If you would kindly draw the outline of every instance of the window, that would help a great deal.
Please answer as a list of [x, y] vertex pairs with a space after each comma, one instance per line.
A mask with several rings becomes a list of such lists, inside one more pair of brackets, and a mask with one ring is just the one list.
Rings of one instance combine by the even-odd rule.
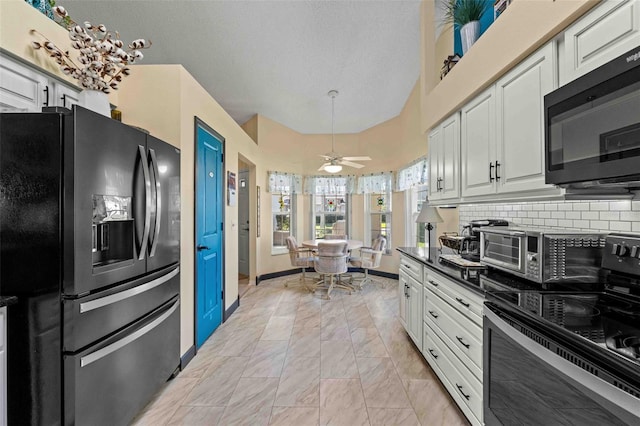
[[349, 236], [350, 218], [350, 201], [351, 193], [355, 180], [354, 176], [309, 176], [305, 181], [305, 192], [311, 195], [312, 228], [310, 233], [312, 237], [318, 239], [323, 238], [328, 234], [334, 233], [334, 226], [339, 229], [336, 233], [343, 233]]
[[391, 172], [358, 177], [358, 193], [365, 194], [365, 242], [371, 241], [379, 236], [383, 236], [387, 239], [386, 254], [390, 254], [392, 245], [392, 231], [391, 227], [392, 221], [392, 186], [393, 176]]
[[390, 192], [371, 194], [365, 194], [365, 205], [367, 221], [365, 234], [366, 234], [365, 241], [372, 241], [379, 236], [384, 236], [387, 242], [385, 254], [391, 254], [392, 236], [392, 228], [391, 197], [392, 193]]
[[291, 235], [295, 236], [294, 230], [296, 229], [295, 222], [295, 196], [287, 193], [281, 193], [279, 194], [271, 194], [272, 208], [273, 231], [272, 250], [272, 254], [276, 254], [288, 251], [286, 244], [286, 238]]
[[414, 161], [398, 171], [396, 186], [396, 191], [405, 191], [405, 210], [406, 214], [405, 221], [405, 244], [408, 246], [425, 247], [426, 243], [426, 232], [424, 224], [416, 224], [416, 220], [423, 202], [427, 201], [428, 189], [428, 185], [427, 181], [428, 173], [428, 163], [426, 157], [421, 157]]
[[296, 194], [302, 191], [301, 176], [292, 174], [277, 172], [268, 172], [268, 191], [271, 195], [272, 239], [271, 254], [278, 254], [287, 253], [286, 238], [291, 235], [297, 236], [295, 219], [296, 217]]
[[418, 216], [421, 207], [424, 202], [427, 201], [428, 189], [428, 185], [419, 185], [408, 189], [405, 191], [406, 209], [407, 215], [406, 220], [407, 226], [405, 227], [406, 231], [405, 239], [407, 246], [426, 247], [427, 232], [426, 231], [425, 224], [415, 222]]

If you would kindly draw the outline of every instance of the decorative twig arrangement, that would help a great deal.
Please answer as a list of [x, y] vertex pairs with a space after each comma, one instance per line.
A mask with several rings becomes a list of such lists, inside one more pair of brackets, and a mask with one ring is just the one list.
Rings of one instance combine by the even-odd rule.
[[69, 37], [72, 41], [71, 46], [80, 52], [76, 62], [70, 57], [69, 52], [61, 49], [34, 28], [30, 31], [40, 36], [45, 40], [40, 42], [36, 41], [32, 42], [32, 48], [37, 49], [42, 49], [59, 65], [62, 72], [75, 78], [83, 88], [108, 93], [112, 90], [116, 90], [123, 77], [130, 74], [129, 65], [144, 58], [141, 50], [151, 46], [151, 40], [137, 39], [129, 43], [127, 51], [123, 48], [124, 44], [120, 39], [118, 32], [112, 33], [102, 24], [95, 26], [85, 21], [83, 26], [79, 25], [70, 18], [66, 10], [61, 5], [53, 8], [55, 14], [59, 19], [58, 23], [66, 28], [69, 32]]

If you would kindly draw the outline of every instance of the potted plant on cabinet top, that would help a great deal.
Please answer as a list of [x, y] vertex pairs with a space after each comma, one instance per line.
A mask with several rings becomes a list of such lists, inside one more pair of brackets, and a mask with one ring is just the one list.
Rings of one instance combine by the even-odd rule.
[[459, 28], [461, 39], [463, 53], [464, 55], [474, 42], [478, 39], [480, 31], [480, 20], [482, 16], [488, 8], [489, 2], [485, 0], [444, 0], [444, 19], [445, 23], [453, 23], [454, 27]]

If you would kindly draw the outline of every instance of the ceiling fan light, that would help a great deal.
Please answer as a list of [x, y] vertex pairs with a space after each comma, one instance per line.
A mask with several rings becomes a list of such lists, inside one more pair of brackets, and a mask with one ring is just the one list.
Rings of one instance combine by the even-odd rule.
[[337, 164], [329, 164], [324, 167], [324, 170], [329, 173], [337, 173], [341, 171], [342, 170], [342, 166]]

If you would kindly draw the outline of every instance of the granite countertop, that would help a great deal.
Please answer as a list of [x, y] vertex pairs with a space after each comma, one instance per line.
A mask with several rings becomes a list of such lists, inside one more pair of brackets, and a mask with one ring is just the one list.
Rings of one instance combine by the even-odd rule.
[[17, 303], [18, 300], [17, 297], [13, 296], [0, 296], [0, 308], [6, 306], [16, 303]]
[[453, 265], [444, 260], [440, 256], [440, 250], [436, 248], [430, 250], [416, 247], [398, 247], [397, 250], [402, 253], [421, 263], [427, 267], [445, 276], [478, 293], [483, 295], [489, 291], [534, 290], [540, 290], [540, 285], [497, 270], [484, 267], [479, 267], [465, 268]]

